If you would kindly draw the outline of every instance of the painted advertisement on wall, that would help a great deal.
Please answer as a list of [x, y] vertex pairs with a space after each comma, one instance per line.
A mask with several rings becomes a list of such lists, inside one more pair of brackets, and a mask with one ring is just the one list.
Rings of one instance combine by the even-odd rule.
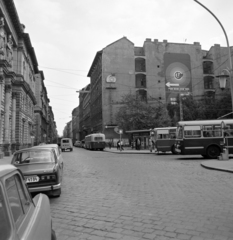
[[165, 53], [164, 56], [165, 81], [166, 87], [165, 85], [166, 93], [166, 99], [167, 103], [171, 102], [175, 102], [178, 94], [180, 93], [184, 95], [188, 95], [192, 92], [191, 75], [191, 69], [190, 56], [189, 54], [175, 53]]

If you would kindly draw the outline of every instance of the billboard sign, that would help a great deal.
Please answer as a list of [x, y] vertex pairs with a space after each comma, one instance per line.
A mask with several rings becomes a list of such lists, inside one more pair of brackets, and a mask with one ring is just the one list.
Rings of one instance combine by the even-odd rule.
[[184, 94], [189, 94], [192, 92], [191, 75], [191, 71], [190, 56], [189, 54], [177, 53], [165, 53], [164, 56], [165, 78], [165, 83], [166, 95], [167, 103], [173, 101], [179, 93], [180, 92]]

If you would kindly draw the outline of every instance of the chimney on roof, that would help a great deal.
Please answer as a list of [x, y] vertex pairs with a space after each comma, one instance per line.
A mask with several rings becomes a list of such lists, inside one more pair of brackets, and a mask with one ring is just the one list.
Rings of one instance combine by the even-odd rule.
[[25, 29], [25, 25], [23, 24], [21, 24], [21, 30], [24, 34]]

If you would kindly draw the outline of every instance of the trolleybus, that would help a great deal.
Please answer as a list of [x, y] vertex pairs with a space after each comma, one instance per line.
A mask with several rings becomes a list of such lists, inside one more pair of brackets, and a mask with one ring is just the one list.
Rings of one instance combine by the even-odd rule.
[[162, 152], [170, 152], [170, 151], [174, 154], [176, 154], [175, 147], [174, 143], [175, 145], [176, 132], [177, 128], [175, 127], [165, 127], [161, 128], [155, 128], [154, 131], [154, 135], [155, 151], [156, 149], [157, 153]]
[[206, 158], [217, 158], [223, 151], [223, 147], [228, 148], [229, 153], [233, 155], [233, 119], [226, 119], [224, 120], [209, 120], [187, 121], [182, 121], [178, 122], [177, 132], [176, 137], [175, 148], [178, 153], [185, 155], [201, 155]]
[[105, 147], [105, 134], [99, 133], [95, 133], [85, 136], [85, 147], [86, 149], [95, 150], [103, 150]]

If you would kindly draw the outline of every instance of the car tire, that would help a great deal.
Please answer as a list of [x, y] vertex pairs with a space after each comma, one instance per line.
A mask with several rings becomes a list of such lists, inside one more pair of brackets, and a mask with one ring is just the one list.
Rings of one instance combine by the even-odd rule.
[[52, 191], [51, 195], [54, 197], [60, 197], [61, 193], [61, 187], [60, 189], [54, 190]]
[[73, 148], [71, 148], [70, 151], [73, 151]]

